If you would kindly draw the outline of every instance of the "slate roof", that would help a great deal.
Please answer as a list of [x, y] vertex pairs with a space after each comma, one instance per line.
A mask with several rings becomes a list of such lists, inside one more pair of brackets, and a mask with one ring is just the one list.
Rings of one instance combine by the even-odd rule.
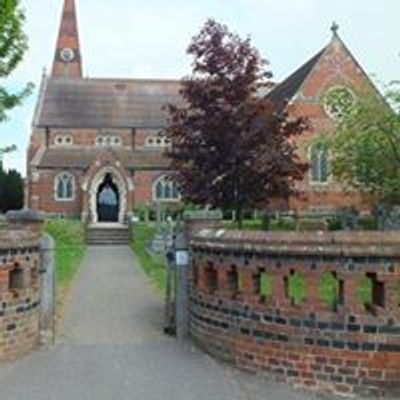
[[45, 127], [68, 128], [163, 128], [166, 123], [166, 112], [161, 109], [168, 103], [179, 104], [183, 102], [179, 94], [180, 85], [179, 81], [157, 80], [90, 79], [76, 79], [54, 78], [48, 77], [44, 82], [34, 122], [35, 126], [41, 128]]
[[[104, 149], [85, 148], [57, 149], [53, 148], [45, 151], [38, 163], [38, 167], [45, 168], [73, 168], [88, 169], [98, 157]], [[125, 168], [154, 169], [166, 169], [170, 166], [170, 161], [163, 152], [155, 150], [144, 150], [112, 149], [113, 153], [116, 159], [120, 161]]]
[[284, 108], [289, 101], [296, 95], [311, 72], [314, 67], [319, 61], [327, 48], [324, 48], [286, 79], [274, 88], [266, 97], [274, 103], [278, 108], [278, 110]]

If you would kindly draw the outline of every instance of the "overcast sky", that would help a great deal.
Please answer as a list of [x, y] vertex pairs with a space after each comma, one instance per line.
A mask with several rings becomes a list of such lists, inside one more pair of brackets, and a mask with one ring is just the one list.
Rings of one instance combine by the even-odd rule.
[[[76, 0], [85, 75], [92, 77], [155, 78], [180, 78], [189, 72], [190, 61], [184, 52], [191, 37], [196, 34], [206, 19], [212, 17], [229, 25], [230, 29], [242, 35], [251, 35], [253, 42], [270, 62], [270, 67], [276, 80], [282, 80], [328, 43], [331, 36], [330, 27], [333, 19], [339, 23], [341, 36], [355, 56], [375, 81], [387, 82], [400, 78], [400, 25], [398, 21], [400, 10], [400, 0], [337, 0], [333, 1], [317, 0]], [[29, 37], [30, 49], [19, 69], [7, 82], [14, 88], [21, 87], [25, 81], [32, 81], [38, 88], [43, 68], [50, 68], [54, 51], [63, 0], [22, 0], [27, 16], [26, 31]], [[4, 163], [6, 167], [16, 168], [25, 174], [25, 155], [29, 139], [31, 122], [37, 95], [36, 90], [32, 97], [10, 115], [10, 121], [0, 126], [0, 146], [17, 144], [18, 151], [6, 157]]]

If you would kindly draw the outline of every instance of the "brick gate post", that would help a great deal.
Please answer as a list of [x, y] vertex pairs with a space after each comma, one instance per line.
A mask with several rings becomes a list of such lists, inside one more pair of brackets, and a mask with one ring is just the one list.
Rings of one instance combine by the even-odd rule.
[[184, 230], [176, 238], [174, 247], [175, 251], [175, 261], [177, 273], [176, 298], [176, 331], [178, 340], [184, 340], [188, 338], [190, 334], [190, 296], [192, 277], [190, 255], [190, 243], [191, 237], [203, 229], [216, 229], [222, 226], [222, 213], [218, 211], [198, 211], [196, 212], [186, 212], [184, 215]]

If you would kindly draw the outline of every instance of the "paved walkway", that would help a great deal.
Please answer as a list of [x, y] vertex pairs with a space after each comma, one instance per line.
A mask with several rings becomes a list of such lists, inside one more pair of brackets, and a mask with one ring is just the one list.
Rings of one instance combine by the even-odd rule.
[[162, 335], [162, 300], [148, 284], [129, 248], [121, 247], [90, 248], [72, 291], [58, 344], [50, 350], [39, 351], [15, 363], [0, 366], [0, 398], [10, 400], [223, 400], [307, 400], [313, 397], [241, 372], [218, 364], [210, 358], [190, 346], [181, 346], [174, 340]]

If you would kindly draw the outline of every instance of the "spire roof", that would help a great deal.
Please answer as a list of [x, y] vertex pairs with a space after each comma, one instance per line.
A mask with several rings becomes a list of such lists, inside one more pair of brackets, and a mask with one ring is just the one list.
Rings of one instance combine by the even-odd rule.
[[82, 78], [82, 64], [80, 47], [78, 29], [75, 0], [64, 0], [63, 8], [59, 32], [57, 41], [56, 50], [53, 66], [52, 75], [54, 77], [61, 77], [75, 79]]

